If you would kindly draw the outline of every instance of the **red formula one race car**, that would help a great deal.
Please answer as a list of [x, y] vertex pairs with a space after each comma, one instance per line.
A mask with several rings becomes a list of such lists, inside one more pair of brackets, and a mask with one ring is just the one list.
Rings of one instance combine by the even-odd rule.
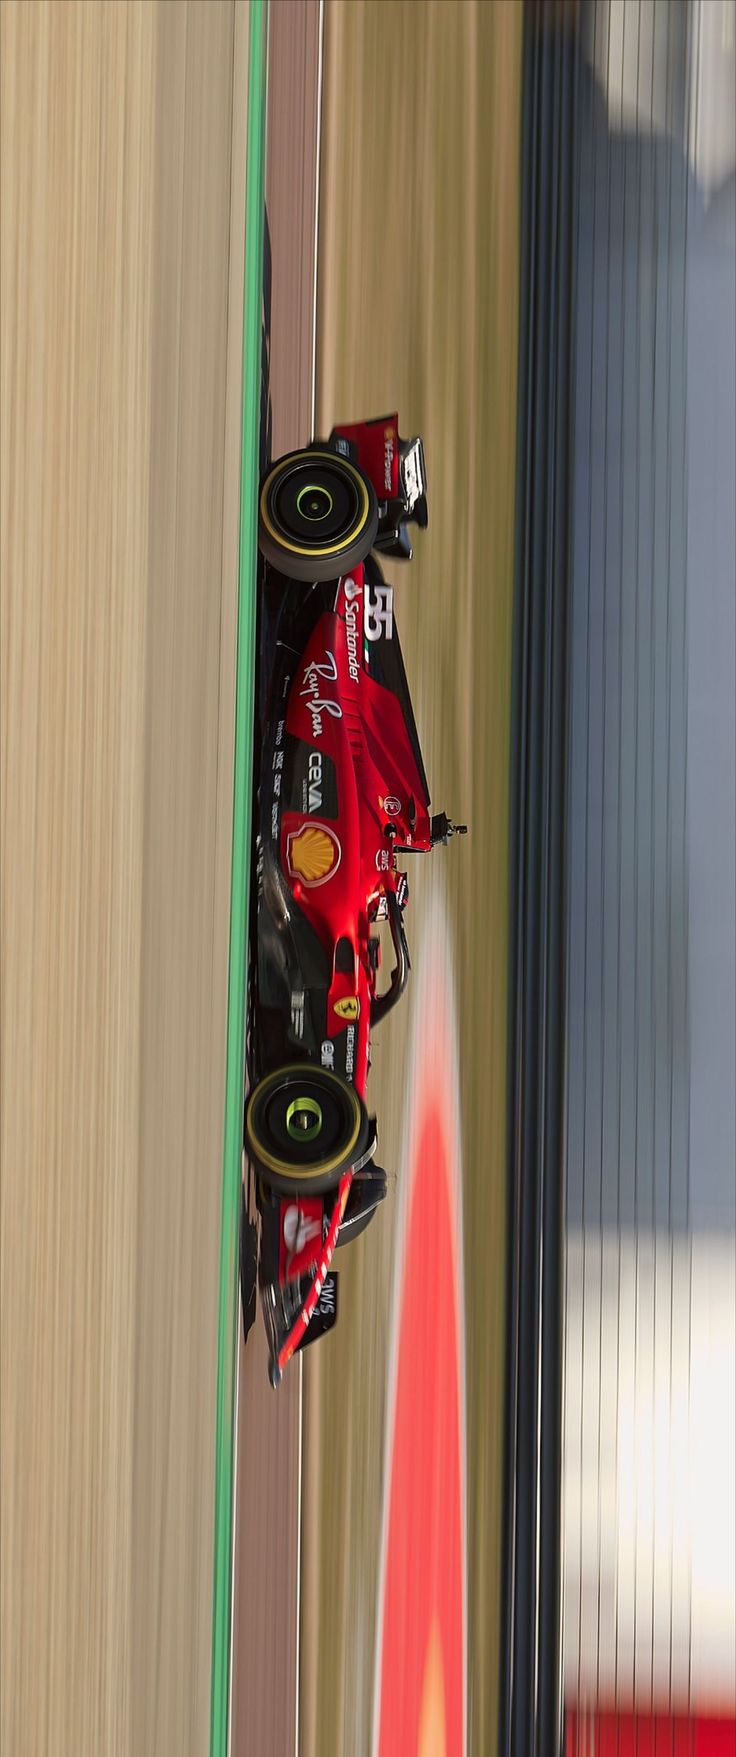
[[[245, 1146], [253, 1168], [260, 1221], [258, 1276], [274, 1385], [294, 1351], [332, 1327], [337, 1317], [337, 1274], [329, 1268], [335, 1248], [364, 1231], [386, 1191], [386, 1173], [375, 1163], [376, 1127], [365, 1106], [371, 1036], [405, 990], [411, 965], [403, 921], [409, 886], [398, 856], [428, 851], [451, 837], [455, 828], [444, 814], [430, 816], [430, 798], [395, 624], [392, 586], [385, 583], [377, 553], [412, 558], [408, 524], [427, 525], [425, 465], [421, 440], [402, 441], [395, 416], [334, 430], [329, 439], [273, 463], [260, 486], [260, 540], [266, 567], [260, 610], [260, 749], [256, 820], [257, 890], [249, 1030], [250, 1089], [245, 1112]], [[387, 987], [379, 982], [381, 921], [392, 938], [395, 964]]]

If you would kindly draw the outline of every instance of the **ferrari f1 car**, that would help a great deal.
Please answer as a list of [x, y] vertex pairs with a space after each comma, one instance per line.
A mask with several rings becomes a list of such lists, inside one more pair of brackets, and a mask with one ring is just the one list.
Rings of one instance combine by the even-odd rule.
[[[386, 1173], [375, 1163], [376, 1125], [365, 1105], [373, 1033], [400, 999], [409, 979], [410, 959], [404, 924], [409, 879], [399, 859], [447, 842], [456, 829], [445, 814], [430, 814], [430, 797], [396, 628], [392, 587], [385, 582], [378, 555], [412, 558], [410, 527], [427, 525], [426, 476], [422, 440], [403, 441], [394, 416], [335, 429], [329, 438], [273, 462], [261, 484], [259, 544], [267, 565], [261, 602], [260, 758], [256, 803], [257, 905], [251, 975], [249, 1070], [252, 1083], [245, 1110], [245, 1145], [253, 1169], [260, 1222], [258, 1280], [270, 1351], [270, 1377], [277, 1384], [291, 1355], [336, 1322], [338, 1278], [331, 1266], [334, 1250], [364, 1231], [387, 1190]], [[392, 943], [394, 968], [386, 985], [381, 973], [381, 922]]]

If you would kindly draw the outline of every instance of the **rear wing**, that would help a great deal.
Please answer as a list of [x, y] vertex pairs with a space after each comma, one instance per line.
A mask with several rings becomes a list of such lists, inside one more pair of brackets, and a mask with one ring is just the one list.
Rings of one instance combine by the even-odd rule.
[[374, 547], [376, 551], [394, 556], [399, 559], [411, 560], [413, 552], [409, 524], [424, 530], [428, 524], [427, 479], [423, 443], [419, 436], [402, 440], [398, 430], [398, 415], [394, 413], [364, 422], [334, 427], [328, 443], [340, 454], [357, 464], [373, 485], [378, 502], [379, 528]]

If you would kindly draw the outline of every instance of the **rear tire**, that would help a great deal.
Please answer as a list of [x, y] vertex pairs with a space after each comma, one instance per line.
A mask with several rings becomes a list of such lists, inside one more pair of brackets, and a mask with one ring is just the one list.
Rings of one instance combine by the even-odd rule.
[[247, 1149], [265, 1185], [279, 1195], [322, 1194], [336, 1188], [342, 1175], [364, 1154], [369, 1138], [369, 1118], [357, 1091], [338, 1074], [304, 1061], [283, 1066], [264, 1077], [250, 1094], [246, 1107], [245, 1136]]
[[373, 547], [378, 529], [378, 506], [373, 486], [358, 467], [329, 449], [290, 452], [273, 464], [261, 483], [259, 508], [259, 546], [267, 562], [289, 577], [307, 582], [331, 581], [363, 562]]

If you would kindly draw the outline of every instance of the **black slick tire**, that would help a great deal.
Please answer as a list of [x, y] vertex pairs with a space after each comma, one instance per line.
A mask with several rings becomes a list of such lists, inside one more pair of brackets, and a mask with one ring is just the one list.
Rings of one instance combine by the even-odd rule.
[[355, 1089], [337, 1073], [304, 1061], [283, 1066], [262, 1078], [250, 1094], [246, 1105], [245, 1136], [247, 1150], [264, 1184], [278, 1195], [323, 1194], [337, 1187], [342, 1175], [364, 1155], [369, 1138], [369, 1121], [365, 1107]]
[[329, 581], [347, 573], [366, 559], [372, 548], [378, 531], [378, 507], [374, 487], [357, 466], [329, 449], [313, 449], [292, 452], [273, 462], [261, 483], [259, 502], [259, 546], [265, 559], [285, 576], [305, 582]]

